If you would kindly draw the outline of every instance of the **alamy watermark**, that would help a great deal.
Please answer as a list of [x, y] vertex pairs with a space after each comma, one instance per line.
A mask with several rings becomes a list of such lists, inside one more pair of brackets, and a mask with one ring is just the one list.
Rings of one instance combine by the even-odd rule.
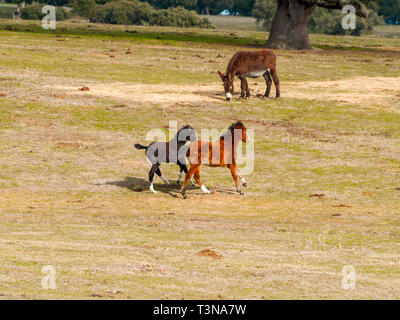
[[356, 10], [354, 6], [350, 5], [347, 5], [342, 8], [342, 14], [346, 14], [342, 19], [342, 27], [345, 31], [346, 30], [352, 29], [352, 30], [356, 29]]
[[[234, 160], [240, 168], [240, 172], [244, 175], [248, 175], [252, 173], [254, 169], [254, 129], [246, 128], [246, 135], [245, 152], [243, 147], [244, 143], [238, 143], [242, 136], [242, 129], [235, 129], [231, 132], [226, 128], [222, 130], [204, 128], [196, 129], [196, 137], [188, 137], [184, 130], [176, 138], [175, 135], [178, 130], [177, 121], [169, 121], [169, 137], [165, 134], [163, 130], [155, 128], [149, 131], [146, 136], [146, 141], [171, 141], [175, 138], [182, 142], [186, 141], [187, 145], [197, 140], [212, 142], [213, 146], [211, 151], [213, 162], [223, 160], [224, 164], [232, 164]], [[156, 148], [153, 150], [150, 144], [147, 154], [151, 163], [160, 163], [165, 162], [166, 153], [162, 152], [158, 152]], [[178, 159], [184, 159], [189, 148], [182, 148], [177, 151], [177, 144], [169, 143], [169, 154], [178, 154]], [[221, 142], [220, 137], [224, 137], [223, 141], [225, 146], [231, 146], [235, 145], [237, 147], [230, 147], [226, 148], [231, 152], [226, 152], [221, 156], [219, 145]], [[200, 153], [208, 156], [208, 145], [204, 144], [207, 148], [207, 150], [201, 149]], [[201, 157], [201, 164], [208, 164], [208, 158]], [[197, 165], [196, 158], [190, 162]], [[220, 158], [223, 155], [223, 159]]]
[[47, 5], [42, 8], [42, 13], [45, 14], [45, 15], [42, 20], [42, 28], [47, 30], [48, 29], [56, 29], [56, 10], [55, 6]]
[[49, 289], [55, 290], [56, 288], [56, 272], [55, 268], [51, 265], [45, 265], [41, 270], [42, 273], [46, 275], [42, 278], [41, 285], [42, 285], [42, 289], [48, 290]]

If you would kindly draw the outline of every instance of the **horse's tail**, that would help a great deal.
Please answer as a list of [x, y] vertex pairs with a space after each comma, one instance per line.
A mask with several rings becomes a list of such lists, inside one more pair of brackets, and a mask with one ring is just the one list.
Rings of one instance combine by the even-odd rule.
[[140, 150], [141, 149], [145, 149], [146, 150], [150, 147], [142, 145], [138, 143], [137, 143], [134, 145], [136, 149]]

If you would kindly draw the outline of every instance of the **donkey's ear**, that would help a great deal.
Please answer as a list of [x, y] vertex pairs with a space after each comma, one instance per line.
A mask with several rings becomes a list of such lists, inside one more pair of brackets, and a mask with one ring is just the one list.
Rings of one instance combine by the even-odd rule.
[[225, 76], [219, 71], [217, 71], [219, 75], [223, 81], [225, 80]]

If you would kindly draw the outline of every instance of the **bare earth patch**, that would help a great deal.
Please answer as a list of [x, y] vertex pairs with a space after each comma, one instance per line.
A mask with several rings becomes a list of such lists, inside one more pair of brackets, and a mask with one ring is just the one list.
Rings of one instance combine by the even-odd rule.
[[[372, 77], [357, 77], [348, 79], [331, 81], [285, 82], [281, 82], [282, 96], [285, 97], [306, 99], [325, 100], [373, 106], [386, 105], [391, 101], [400, 101], [400, 78]], [[111, 98], [132, 103], [145, 103], [173, 105], [177, 103], [188, 103], [192, 104], [210, 102], [217, 102], [224, 101], [224, 95], [222, 87], [220, 83], [195, 85], [147, 84], [107, 83], [90, 84], [90, 91], [79, 91], [80, 87], [58, 85], [52, 86], [52, 89], [61, 90], [63, 94], [70, 95], [76, 95], [77, 94]], [[256, 86], [250, 79], [249, 84], [253, 97], [265, 93], [265, 88], [261, 85]], [[240, 91], [239, 84], [236, 84], [236, 92]], [[274, 86], [270, 95], [274, 97]]]

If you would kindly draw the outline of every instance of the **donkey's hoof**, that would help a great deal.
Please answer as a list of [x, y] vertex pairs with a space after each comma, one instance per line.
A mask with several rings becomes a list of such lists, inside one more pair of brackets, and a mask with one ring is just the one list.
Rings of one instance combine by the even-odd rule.
[[240, 195], [244, 195], [244, 192], [240, 191], [239, 192]]
[[177, 180], [176, 183], [178, 185], [180, 185], [180, 180]]
[[245, 181], [243, 184], [244, 187], [247, 187], [247, 183]]

